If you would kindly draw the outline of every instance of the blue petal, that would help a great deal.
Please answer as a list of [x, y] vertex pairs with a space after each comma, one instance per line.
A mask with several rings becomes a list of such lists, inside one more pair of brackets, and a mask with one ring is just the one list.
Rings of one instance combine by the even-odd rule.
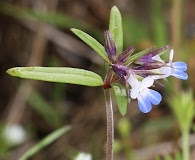
[[177, 61], [179, 62], [174, 62], [173, 65], [174, 69], [182, 71], [186, 71], [187, 69], [187, 64], [185, 62]]
[[152, 106], [148, 99], [146, 97], [139, 95], [138, 99], [137, 97], [138, 101], [138, 105], [141, 112], [146, 113], [150, 112], [152, 108]]
[[152, 104], [157, 105], [162, 101], [162, 97], [160, 93], [156, 91], [151, 89], [147, 89], [145, 92], [146, 95], [148, 100], [152, 103]]
[[177, 70], [174, 72], [175, 73], [171, 75], [179, 79], [186, 80], [188, 79], [188, 77], [187, 73], [186, 73], [182, 71]]

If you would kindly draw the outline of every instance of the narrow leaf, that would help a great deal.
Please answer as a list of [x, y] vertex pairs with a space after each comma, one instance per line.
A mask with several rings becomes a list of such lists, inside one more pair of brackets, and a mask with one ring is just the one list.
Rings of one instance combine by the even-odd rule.
[[109, 62], [109, 60], [104, 48], [103, 45], [102, 45], [95, 39], [86, 33], [80, 30], [73, 28], [72, 27], [71, 31], [82, 40], [88, 45], [95, 51], [107, 62]]
[[60, 128], [57, 130], [53, 132], [44, 138], [43, 140], [36, 144], [29, 150], [27, 152], [23, 154], [21, 158], [18, 159], [21, 160], [26, 160], [35, 154], [42, 149], [50, 144], [65, 133], [70, 130], [70, 126], [67, 126]]
[[111, 33], [113, 35], [117, 50], [117, 54], [118, 56], [121, 52], [122, 54], [123, 48], [123, 33], [122, 24], [122, 20], [120, 12], [116, 6], [113, 6], [110, 13], [109, 29], [109, 30]]
[[14, 76], [22, 78], [38, 80], [53, 82], [68, 83], [80, 85], [89, 86], [99, 86], [103, 85], [103, 81], [101, 77], [97, 74], [93, 72], [82, 69], [73, 68], [63, 67], [15, 67], [17, 68], [12, 68], [8, 70], [6, 72], [12, 76]]
[[133, 54], [133, 55], [129, 57], [125, 63], [125, 65], [127, 65], [138, 59], [143, 56], [147, 54], [155, 48], [156, 47], [152, 47], [148, 48], [135, 54]]
[[114, 91], [116, 98], [117, 103], [120, 114], [123, 116], [125, 115], [127, 111], [128, 101], [127, 95], [125, 87], [121, 84], [117, 83], [116, 83], [112, 85], [112, 87]]

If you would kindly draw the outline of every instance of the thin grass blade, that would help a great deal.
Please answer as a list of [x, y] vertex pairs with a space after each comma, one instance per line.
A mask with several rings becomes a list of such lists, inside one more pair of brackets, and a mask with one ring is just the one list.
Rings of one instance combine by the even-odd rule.
[[58, 129], [47, 136], [42, 140], [38, 143], [34, 145], [31, 149], [24, 153], [19, 159], [20, 160], [26, 160], [34, 155], [39, 151], [42, 150], [42, 149], [50, 144], [60, 137], [68, 131], [69, 131], [71, 127], [69, 126], [65, 126], [63, 127]]

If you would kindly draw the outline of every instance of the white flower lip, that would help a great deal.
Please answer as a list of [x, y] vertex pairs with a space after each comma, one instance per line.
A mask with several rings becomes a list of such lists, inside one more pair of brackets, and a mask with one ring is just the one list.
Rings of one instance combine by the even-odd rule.
[[158, 92], [148, 88], [153, 85], [154, 81], [154, 79], [150, 76], [149, 76], [145, 78], [141, 81], [138, 81], [135, 76], [134, 74], [131, 74], [127, 82], [130, 84], [131, 88], [130, 97], [133, 99], [138, 99], [138, 105], [140, 110], [144, 113], [148, 113], [152, 108], [152, 104], [154, 105], [158, 105], [161, 101], [162, 100], [162, 96]]

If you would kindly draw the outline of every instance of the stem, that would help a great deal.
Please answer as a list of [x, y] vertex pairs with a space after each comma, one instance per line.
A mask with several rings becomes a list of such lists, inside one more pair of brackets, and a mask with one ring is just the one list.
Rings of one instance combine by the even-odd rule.
[[182, 136], [182, 154], [183, 158], [181, 159], [185, 160], [189, 160], [190, 159], [189, 156], [189, 132], [187, 131], [183, 131]]
[[106, 160], [113, 160], [113, 152], [114, 136], [114, 124], [113, 115], [112, 102], [111, 98], [110, 89], [104, 89], [105, 101], [106, 107], [107, 123], [107, 145], [106, 156]]
[[[172, 0], [172, 20], [171, 18], [172, 26], [172, 45], [174, 49], [176, 54], [174, 55], [175, 59], [176, 60], [180, 59], [179, 49], [180, 49], [182, 41], [181, 42], [182, 38], [182, 33], [181, 35], [183, 18], [182, 15], [184, 8], [183, 10], [183, 6], [184, 0]], [[177, 80], [179, 79], [174, 79], [173, 88], [175, 93], [177, 93], [179, 91], [180, 87], [181, 81]]]

